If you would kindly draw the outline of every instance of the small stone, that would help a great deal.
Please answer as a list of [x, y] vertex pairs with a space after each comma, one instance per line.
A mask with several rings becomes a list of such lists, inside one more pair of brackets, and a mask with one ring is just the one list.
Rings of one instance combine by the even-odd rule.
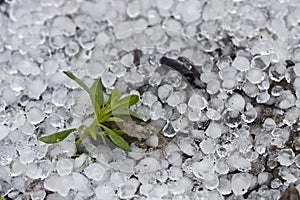
[[146, 144], [151, 147], [155, 147], [154, 148], [158, 146], [159, 139], [157, 135], [153, 135], [151, 136], [146, 140]]

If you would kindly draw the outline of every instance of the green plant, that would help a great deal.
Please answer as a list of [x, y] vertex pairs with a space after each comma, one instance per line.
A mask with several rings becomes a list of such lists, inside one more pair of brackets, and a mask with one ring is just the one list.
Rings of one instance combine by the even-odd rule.
[[112, 90], [110, 95], [106, 104], [104, 104], [103, 92], [103, 88], [102, 83], [100, 78], [95, 80], [93, 84], [90, 88], [84, 83], [74, 75], [70, 72], [64, 71], [64, 74], [81, 86], [89, 95], [94, 109], [94, 114], [95, 118], [93, 123], [89, 126], [82, 125], [78, 128], [74, 128], [61, 131], [57, 132], [53, 134], [41, 137], [39, 140], [45, 143], [50, 144], [57, 143], [63, 140], [70, 134], [76, 131], [84, 133], [79, 138], [75, 143], [77, 148], [84, 139], [90, 134], [95, 141], [98, 134], [102, 139], [104, 144], [106, 141], [106, 136], [117, 146], [122, 149], [126, 151], [131, 151], [129, 144], [125, 141], [121, 135], [126, 134], [133, 134], [132, 132], [128, 132], [124, 130], [118, 130], [112, 129], [106, 126], [106, 122], [123, 122], [123, 119], [119, 117], [122, 116], [127, 115], [138, 119], [143, 120], [140, 116], [130, 109], [131, 106], [137, 103], [139, 99], [139, 95], [130, 95], [123, 97], [120, 92], [116, 89]]

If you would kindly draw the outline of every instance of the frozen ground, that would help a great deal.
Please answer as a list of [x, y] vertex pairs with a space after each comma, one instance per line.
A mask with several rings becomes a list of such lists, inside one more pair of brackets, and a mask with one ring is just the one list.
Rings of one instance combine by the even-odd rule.
[[[206, 200], [237, 199], [278, 199], [288, 187], [295, 187], [300, 191], [300, 137], [299, 133], [300, 97], [300, 0], [186, 0], [134, 0], [130, 1], [104, 0], [85, 1], [81, 0], [4, 0], [0, 3], [0, 194], [8, 199], [101, 199], [105, 200], [116, 199], [202, 199]], [[152, 118], [147, 127], [136, 124], [131, 126], [146, 137], [143, 145], [136, 141], [131, 144], [133, 152], [127, 153], [109, 144], [105, 145], [88, 139], [83, 142], [80, 150], [82, 154], [74, 157], [76, 135], [70, 135], [66, 141], [52, 145], [47, 145], [38, 141], [39, 137], [67, 128], [79, 126], [82, 122], [89, 123], [92, 107], [86, 94], [73, 82], [63, 75], [62, 70], [71, 71], [90, 85], [94, 79], [101, 77], [107, 94], [115, 87], [124, 93], [135, 93], [141, 95], [141, 102], [136, 108], [139, 113]], [[162, 56], [174, 59], [181, 57], [188, 58], [199, 71], [199, 76], [192, 75], [192, 80], [160, 63]]]

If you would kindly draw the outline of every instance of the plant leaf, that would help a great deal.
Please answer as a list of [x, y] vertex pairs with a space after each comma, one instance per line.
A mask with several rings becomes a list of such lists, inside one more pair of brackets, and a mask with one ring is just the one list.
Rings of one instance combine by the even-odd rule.
[[122, 109], [124, 110], [119, 110], [113, 111], [113, 112], [112, 114], [117, 116], [118, 115], [130, 115], [132, 117], [145, 122], [149, 120], [150, 119], [146, 120], [141, 116], [139, 115], [135, 112], [129, 109]]
[[73, 129], [69, 129], [62, 131], [60, 131], [50, 135], [44, 136], [38, 139], [41, 141], [45, 143], [50, 144], [57, 143], [63, 140], [67, 137], [69, 137], [67, 136], [78, 129], [74, 128]]
[[98, 80], [97, 78], [91, 87], [90, 90], [90, 96], [95, 113], [97, 117], [98, 120], [100, 116], [100, 110], [104, 103], [103, 91], [103, 87], [101, 79], [99, 78]]
[[103, 125], [100, 125], [104, 130], [106, 134], [115, 145], [122, 149], [126, 151], [131, 151], [131, 149], [128, 143], [120, 136], [112, 130]]
[[116, 117], [111, 117], [109, 118], [105, 121], [118, 122], [123, 122], [124, 120], [120, 118]]
[[137, 132], [131, 132], [124, 130], [113, 130], [114, 132], [120, 135], [124, 135], [124, 134], [128, 135], [133, 134], [137, 134]]
[[149, 121], [150, 118], [147, 118], [147, 120], [135, 112], [131, 110], [129, 110], [130, 116], [139, 120], [144, 121], [144, 122]]
[[93, 130], [89, 132], [91, 133], [90, 134], [94, 140], [97, 140], [97, 132]]
[[140, 96], [132, 94], [134, 95], [129, 95], [120, 99], [120, 100], [116, 102], [114, 106], [113, 106], [109, 109], [108, 110], [106, 113], [110, 113], [115, 111], [118, 110], [123, 110], [128, 108], [135, 104], [136, 104], [139, 99], [139, 97]]
[[72, 73], [67, 71], [63, 71], [63, 73], [71, 79], [73, 80], [79, 85], [87, 92], [91, 95], [90, 88], [89, 90], [88, 86], [84, 83]]
[[107, 102], [108, 107], [109, 106], [114, 105], [114, 103], [118, 101], [121, 97], [121, 92], [120, 94], [119, 90], [115, 89], [113, 89], [111, 93]]
[[100, 135], [102, 140], [104, 144], [106, 144], [106, 140], [104, 136], [105, 136], [105, 132], [103, 131], [99, 132], [96, 133], [99, 135]]

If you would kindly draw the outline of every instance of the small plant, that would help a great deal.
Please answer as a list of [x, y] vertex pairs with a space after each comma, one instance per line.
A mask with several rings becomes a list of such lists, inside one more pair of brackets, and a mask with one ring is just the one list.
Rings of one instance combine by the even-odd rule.
[[106, 126], [106, 122], [123, 122], [123, 119], [119, 117], [125, 115], [133, 117], [142, 120], [144, 120], [129, 108], [140, 100], [138, 95], [129, 95], [121, 98], [121, 93], [116, 89], [112, 90], [110, 95], [106, 104], [104, 106], [103, 89], [101, 79], [96, 79], [92, 86], [90, 88], [84, 83], [74, 75], [70, 72], [64, 71], [64, 74], [81, 86], [89, 95], [94, 109], [94, 113], [95, 119], [93, 123], [89, 126], [82, 125], [78, 128], [69, 129], [62, 131], [46, 136], [40, 138], [39, 140], [45, 143], [50, 144], [57, 143], [63, 140], [70, 134], [76, 131], [84, 133], [79, 138], [75, 143], [77, 148], [84, 139], [90, 134], [95, 141], [98, 134], [102, 139], [104, 144], [106, 144], [106, 136], [117, 146], [122, 149], [126, 151], [131, 151], [129, 144], [119, 135], [128, 134], [132, 134], [134, 133], [123, 130], [118, 130], [112, 129]]

